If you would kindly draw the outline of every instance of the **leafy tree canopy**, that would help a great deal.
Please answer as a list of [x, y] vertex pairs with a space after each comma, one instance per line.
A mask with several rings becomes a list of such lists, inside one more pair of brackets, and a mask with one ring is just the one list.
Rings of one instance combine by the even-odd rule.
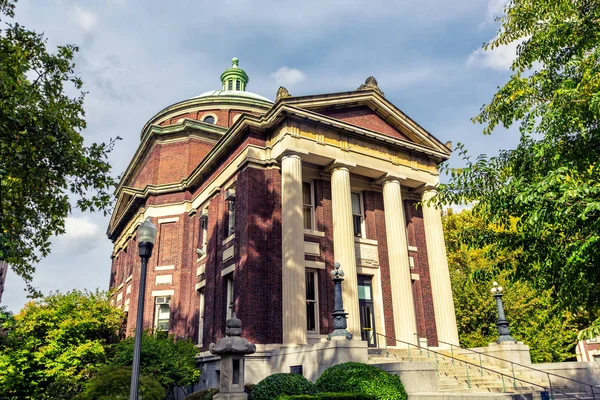
[[[171, 336], [166, 336], [146, 331], [142, 337], [140, 369], [142, 373], [155, 379], [170, 393], [175, 387], [183, 387], [197, 383], [201, 372], [196, 365], [195, 357], [198, 351], [191, 340], [176, 339]], [[112, 366], [131, 366], [133, 361], [134, 338], [130, 337], [117, 344], [114, 349], [114, 356], [111, 361]]]
[[503, 151], [496, 157], [478, 156], [472, 160], [463, 146], [457, 148], [467, 164], [464, 168], [451, 168], [446, 164], [442, 169], [451, 175], [450, 183], [441, 186], [437, 202], [444, 204], [476, 203], [473, 210], [486, 224], [493, 224], [503, 228], [472, 238], [476, 249], [492, 244], [497, 250], [508, 250], [515, 259], [515, 278], [524, 278], [537, 290], [548, 290], [553, 301], [558, 301], [562, 309], [569, 309], [576, 313], [597, 311], [600, 301], [600, 133], [600, 2], [593, 0], [511, 0], [505, 8], [505, 15], [500, 18], [501, 26], [498, 36], [483, 48], [490, 49], [516, 41], [520, 42], [509, 80], [472, 121], [484, 124], [484, 133], [489, 134], [498, 126], [508, 127], [518, 123], [521, 135], [517, 149]]
[[123, 313], [110, 305], [106, 294], [98, 292], [82, 292], [76, 290], [63, 294], [54, 294], [27, 304], [23, 310], [12, 318], [5, 318], [0, 331], [5, 333], [4, 340], [0, 340], [0, 398], [15, 399], [70, 399], [81, 390], [81, 384], [92, 376], [97, 369], [106, 364], [109, 358], [110, 346], [119, 340], [118, 334], [122, 325]]
[[[464, 347], [475, 347], [486, 346], [498, 338], [496, 323], [497, 315], [495, 300], [490, 291], [493, 282], [498, 281], [505, 288], [504, 305], [512, 336], [530, 346], [532, 361], [536, 363], [565, 361], [573, 358], [578, 328], [589, 323], [589, 316], [584, 314], [576, 316], [570, 312], [562, 309], [552, 300], [552, 290], [536, 291], [528, 281], [515, 279], [513, 273], [517, 267], [516, 253], [508, 250], [495, 251], [491, 245], [481, 248], [473, 248], [467, 244], [471, 235], [484, 235], [488, 232], [498, 231], [498, 227], [488, 227], [478, 216], [467, 210], [457, 214], [450, 213], [443, 218], [445, 237], [448, 250], [448, 260], [458, 325], [460, 342]], [[494, 264], [501, 264], [505, 267], [499, 272], [494, 268]]]
[[[75, 400], [125, 400], [129, 398], [131, 383], [131, 368], [123, 367], [108, 366], [99, 371], [98, 373], [84, 384], [84, 391], [75, 397]], [[164, 400], [165, 396], [165, 390], [159, 383], [151, 377], [141, 374], [139, 382], [139, 396], [145, 400]]]
[[[5, 23], [14, 17], [15, 0], [0, 0], [0, 38], [0, 260], [6, 260], [16, 274], [25, 279], [30, 291], [34, 291], [30, 284], [35, 269], [33, 265], [50, 252], [50, 236], [64, 233], [64, 223], [72, 208], [71, 198], [76, 201], [76, 207], [84, 211], [106, 210], [111, 202], [111, 193], [116, 181], [109, 175], [110, 167], [106, 159], [115, 142], [86, 145], [80, 132], [87, 126], [84, 119], [82, 81], [75, 73], [73, 59], [78, 47], [71, 45], [59, 46], [55, 53], [49, 53], [44, 35], [26, 29], [17, 23]], [[71, 97], [64, 92], [72, 87], [78, 95]]]

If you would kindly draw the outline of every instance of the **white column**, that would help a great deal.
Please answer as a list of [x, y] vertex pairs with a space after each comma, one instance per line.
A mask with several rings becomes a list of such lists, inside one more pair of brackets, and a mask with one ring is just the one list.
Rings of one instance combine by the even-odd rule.
[[343, 303], [345, 311], [349, 314], [347, 319], [348, 325], [347, 330], [354, 335], [354, 339], [360, 340], [361, 336], [360, 327], [360, 320], [358, 302], [358, 288], [354, 238], [352, 217], [351, 198], [350, 175], [348, 167], [344, 166], [335, 166], [332, 171], [331, 179], [332, 197], [333, 223], [333, 235], [334, 255], [335, 261], [340, 263], [342, 269], [345, 273], [344, 282], [342, 283]]
[[307, 344], [306, 333], [306, 315], [304, 251], [304, 238], [302, 204], [302, 162], [300, 156], [293, 154], [288, 154], [283, 156], [281, 163], [282, 187], [282, 282], [283, 344]]
[[[383, 182], [384, 209], [391, 284], [395, 334], [397, 339], [405, 342], [416, 343], [417, 339], [417, 329], [411, 275], [408, 254], [408, 248], [406, 226], [401, 193], [400, 181], [396, 179], [391, 179]], [[399, 342], [398, 346], [403, 346]]]
[[[445, 243], [442, 226], [440, 210], [432, 206], [427, 206], [427, 201], [435, 195], [435, 191], [429, 190], [424, 192], [422, 197], [424, 226], [431, 283], [437, 334], [439, 340], [457, 345], [459, 344], [457, 326], [446, 253]], [[445, 346], [441, 342], [439, 346]]]

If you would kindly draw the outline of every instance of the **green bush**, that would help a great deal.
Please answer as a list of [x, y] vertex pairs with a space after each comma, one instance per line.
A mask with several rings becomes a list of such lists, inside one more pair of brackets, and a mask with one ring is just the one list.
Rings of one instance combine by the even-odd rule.
[[[85, 383], [83, 392], [76, 396], [76, 400], [124, 400], [129, 398], [131, 379], [131, 368], [110, 366], [103, 369]], [[165, 397], [165, 391], [161, 385], [156, 380], [145, 375], [141, 375], [139, 381], [139, 385], [141, 396], [144, 400], [163, 400]]]
[[330, 367], [317, 379], [316, 386], [319, 392], [333, 392], [340, 393], [344, 392], [368, 394], [373, 396], [379, 400], [407, 400], [407, 395], [401, 382], [398, 376], [389, 374], [386, 372], [373, 366], [353, 362], [349, 362]]
[[245, 393], [250, 397], [253, 391], [256, 386], [256, 384], [250, 383], [246, 383], [244, 389]]
[[212, 400], [213, 396], [219, 392], [219, 390], [215, 388], [210, 388], [212, 389], [208, 389], [196, 392], [192, 394], [185, 397], [185, 400]]
[[314, 395], [293, 395], [291, 396], [283, 395], [278, 398], [278, 400], [373, 400], [377, 399], [373, 396], [361, 393], [321, 393]]
[[283, 373], [279, 373], [270, 376], [264, 379], [255, 386], [252, 392], [251, 397], [252, 400], [272, 400], [276, 399], [281, 395], [317, 394], [317, 391], [315, 385], [299, 374]]

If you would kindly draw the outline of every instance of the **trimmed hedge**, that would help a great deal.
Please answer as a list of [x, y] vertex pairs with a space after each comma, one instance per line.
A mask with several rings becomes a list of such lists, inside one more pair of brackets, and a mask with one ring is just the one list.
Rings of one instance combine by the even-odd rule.
[[276, 399], [281, 395], [292, 395], [315, 394], [317, 393], [316, 386], [300, 374], [282, 373], [278, 373], [267, 377], [257, 384], [252, 391], [251, 400], [272, 400]]
[[373, 396], [361, 393], [320, 393], [316, 395], [296, 395], [288, 396], [284, 395], [279, 397], [278, 400], [373, 400], [377, 399]]
[[333, 392], [340, 393], [344, 392], [357, 393], [361, 393], [374, 396], [378, 400], [407, 400], [407, 394], [398, 376], [390, 374], [382, 370], [370, 365], [353, 362], [349, 362], [330, 367], [317, 379], [316, 386], [319, 392]]

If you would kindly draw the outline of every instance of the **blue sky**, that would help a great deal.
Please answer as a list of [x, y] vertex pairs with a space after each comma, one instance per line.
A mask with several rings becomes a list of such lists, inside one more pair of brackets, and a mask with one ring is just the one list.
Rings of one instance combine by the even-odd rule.
[[[219, 76], [235, 55], [250, 77], [248, 90], [273, 99], [279, 86], [283, 84], [294, 95], [313, 94], [354, 90], [370, 75], [374, 75], [387, 98], [443, 142], [464, 142], [471, 153], [495, 154], [500, 148], [513, 148], [519, 139], [516, 130], [498, 131], [490, 136], [482, 136], [481, 127], [471, 123], [470, 119], [508, 77], [515, 45], [484, 53], [480, 47], [497, 33], [498, 26], [493, 17], [502, 11], [503, 0], [446, 0], [394, 1], [314, 0], [292, 1], [277, 0], [159, 1], [107, 0], [99, 1], [47, 0], [42, 1], [20, 0], [16, 9], [16, 21], [47, 36], [49, 48], [66, 43], [78, 44], [77, 70], [85, 83], [87, 129], [82, 133], [88, 143], [108, 140], [116, 135], [123, 137], [109, 159], [117, 176], [125, 169], [139, 142], [139, 132], [147, 120], [164, 107], [220, 86]], [[108, 217], [75, 212], [67, 221], [67, 233], [53, 240], [53, 253], [38, 265], [33, 284], [45, 293], [55, 290], [65, 291], [73, 288], [108, 289], [111, 244], [105, 235]], [[21, 280], [9, 271], [2, 303], [17, 313], [27, 300]]]

